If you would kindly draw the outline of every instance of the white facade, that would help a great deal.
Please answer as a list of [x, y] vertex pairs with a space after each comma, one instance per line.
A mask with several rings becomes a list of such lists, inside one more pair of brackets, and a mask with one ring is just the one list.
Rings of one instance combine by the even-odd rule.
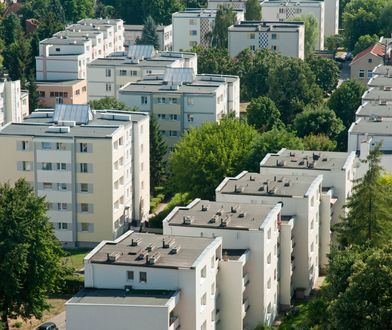
[[14, 81], [4, 79], [4, 81], [0, 82], [0, 126], [13, 122], [22, 122], [24, 118], [29, 115], [29, 95], [27, 91], [21, 90], [20, 80]]
[[[253, 329], [258, 323], [271, 324], [277, 315], [278, 307], [278, 258], [277, 254], [278, 236], [278, 222], [280, 218], [280, 205], [245, 205], [237, 201], [233, 203], [204, 201], [197, 199], [186, 207], [179, 207], [174, 209], [163, 222], [164, 234], [172, 236], [205, 237], [222, 237], [223, 259], [219, 264], [218, 287], [220, 295], [218, 307], [221, 314], [221, 323], [218, 329], [231, 330]], [[210, 219], [216, 219], [213, 224]], [[184, 223], [189, 219], [190, 223]]]
[[[217, 10], [213, 9], [188, 9], [181, 12], [177, 12], [172, 15], [173, 35], [173, 50], [178, 51], [191, 49], [193, 46], [200, 45], [207, 47], [209, 46], [208, 33], [213, 30]], [[235, 10], [237, 19], [237, 23], [245, 19], [243, 10]]]
[[[101, 242], [85, 259], [85, 290], [80, 293], [66, 303], [67, 315], [67, 329], [71, 330], [110, 329], [127, 330], [132, 323], [132, 328], [174, 330], [180, 326], [184, 329], [195, 330], [203, 329], [210, 330], [216, 329], [215, 325], [217, 312], [215, 302], [217, 293], [216, 282], [219, 261], [222, 256], [221, 239], [173, 237], [127, 232], [115, 242]], [[108, 291], [114, 293], [108, 298], [104, 293]], [[109, 254], [115, 259], [109, 262]], [[178, 249], [174, 254], [172, 249]], [[167, 246], [162, 245], [166, 242]]]
[[324, 50], [325, 22], [325, 12], [324, 1], [314, 1], [310, 0], [306, 1], [280, 0], [261, 1], [262, 12], [262, 16], [263, 20], [270, 21], [281, 21], [279, 22], [290, 21], [296, 17], [306, 15], [313, 15], [317, 19], [319, 31], [319, 36], [316, 43], [316, 50]]
[[243, 49], [250, 49], [254, 51], [261, 49], [269, 49], [285, 56], [304, 59], [304, 24], [301, 22], [265, 22], [244, 21], [239, 24], [229, 27], [228, 34], [228, 49], [231, 56], [234, 57], [238, 55]]
[[324, 36], [325, 38], [330, 36], [337, 35], [339, 32], [339, 7], [340, 0], [324, 0], [325, 8], [325, 31]]
[[[166, 26], [162, 25], [157, 26], [156, 30], [158, 37], [159, 51], [171, 51], [173, 48], [173, 29], [171, 24]], [[124, 25], [124, 44], [125, 48], [132, 45], [136, 45], [136, 40], [142, 38], [142, 33], [144, 26], [142, 25]]]
[[211, 9], [218, 9], [219, 6], [232, 7], [230, 8], [236, 9], [240, 9], [246, 11], [246, 4], [247, 0], [208, 0], [208, 8]]

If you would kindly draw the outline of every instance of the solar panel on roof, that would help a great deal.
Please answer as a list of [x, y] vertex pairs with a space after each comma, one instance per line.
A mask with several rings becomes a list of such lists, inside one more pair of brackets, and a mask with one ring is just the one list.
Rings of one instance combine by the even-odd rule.
[[163, 80], [165, 82], [174, 84], [191, 83], [194, 81], [195, 77], [194, 73], [192, 68], [167, 68], [164, 75]]
[[135, 59], [149, 59], [153, 57], [155, 51], [153, 45], [133, 45], [128, 47], [128, 58]]
[[64, 104], [56, 104], [55, 109], [53, 115], [53, 121], [57, 123], [61, 121], [73, 121], [77, 124], [87, 124], [92, 118], [92, 113], [89, 105]]

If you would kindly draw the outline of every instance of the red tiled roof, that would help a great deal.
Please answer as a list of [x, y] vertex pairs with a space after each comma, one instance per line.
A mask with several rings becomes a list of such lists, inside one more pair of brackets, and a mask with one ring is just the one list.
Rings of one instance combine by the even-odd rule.
[[373, 45], [359, 53], [354, 57], [350, 65], [351, 65], [360, 59], [369, 54], [372, 54], [376, 56], [383, 57], [385, 56], [386, 46], [377, 42]]
[[3, 17], [6, 17], [12, 13], [17, 13], [23, 6], [23, 4], [21, 3], [11, 3], [6, 9], [3, 15]]

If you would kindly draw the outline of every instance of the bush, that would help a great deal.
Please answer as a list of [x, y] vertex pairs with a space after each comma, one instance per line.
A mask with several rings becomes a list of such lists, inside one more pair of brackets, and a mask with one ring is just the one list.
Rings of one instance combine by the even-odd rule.
[[64, 279], [64, 282], [58, 293], [67, 294], [74, 294], [81, 290], [84, 286], [84, 277], [80, 275], [73, 274], [69, 274], [71, 275], [67, 275]]
[[19, 321], [15, 323], [15, 327], [18, 328], [22, 328], [23, 324], [23, 323]]
[[150, 203], [150, 213], [154, 213], [159, 204], [163, 201], [165, 197], [163, 193], [159, 194], [155, 197], [151, 198]]

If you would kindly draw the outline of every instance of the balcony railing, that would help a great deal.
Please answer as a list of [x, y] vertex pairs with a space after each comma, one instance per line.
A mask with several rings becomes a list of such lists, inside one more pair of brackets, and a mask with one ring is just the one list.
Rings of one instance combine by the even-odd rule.
[[180, 324], [180, 320], [178, 316], [173, 315], [173, 316], [170, 317], [169, 330], [177, 330], [175, 329], [179, 328]]
[[246, 287], [249, 283], [249, 275], [247, 272], [243, 277], [242, 281], [243, 285], [243, 291], [245, 291]]
[[242, 317], [243, 319], [246, 315], [246, 313], [250, 306], [249, 303], [249, 301], [246, 297], [243, 301], [242, 310]]

